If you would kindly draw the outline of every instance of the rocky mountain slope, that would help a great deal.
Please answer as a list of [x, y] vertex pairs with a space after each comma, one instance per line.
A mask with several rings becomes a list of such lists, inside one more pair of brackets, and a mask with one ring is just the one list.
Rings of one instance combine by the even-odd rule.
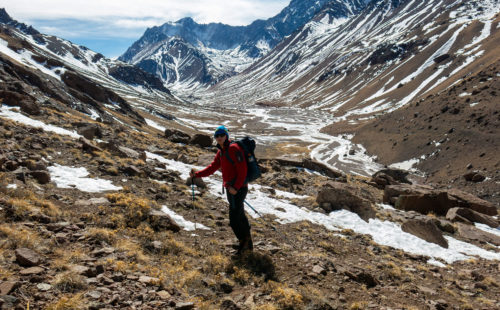
[[[141, 70], [102, 58], [97, 54], [55, 37], [26, 33], [18, 22], [0, 24], [0, 222], [0, 308], [5, 309], [446, 309], [497, 309], [500, 305], [500, 240], [497, 196], [480, 194], [481, 198], [460, 190], [462, 179], [450, 184], [436, 178], [444, 178], [439, 169], [428, 181], [405, 171], [366, 164], [371, 159], [351, 143], [351, 136], [329, 136], [316, 131], [332, 120], [318, 111], [283, 109], [263, 105], [246, 109], [221, 109], [182, 102], [167, 92], [153, 88], [156, 82]], [[460, 82], [407, 107], [400, 116], [412, 115], [417, 126], [405, 121], [406, 128], [392, 123], [385, 136], [397, 142], [390, 153], [385, 142], [370, 144], [372, 130], [399, 119], [376, 119], [359, 130], [359, 136], [372, 152], [381, 152], [380, 161], [404, 160], [408, 154], [398, 145], [407, 143], [395, 131], [408, 130], [430, 145], [410, 142], [403, 147], [417, 150], [409, 154], [420, 157], [419, 147], [436, 163], [428, 169], [437, 169], [441, 154], [464, 145], [471, 154], [471, 171], [495, 162], [493, 146], [480, 155], [469, 147], [476, 146], [466, 130], [453, 124], [469, 125], [471, 132], [482, 139], [494, 139], [498, 121], [495, 112], [495, 95], [498, 90], [497, 63], [493, 62]], [[233, 135], [253, 132], [257, 139], [263, 176], [251, 186], [246, 200], [260, 215], [247, 207], [256, 247], [254, 253], [235, 257], [233, 232], [229, 228], [226, 199], [221, 192], [221, 174], [199, 181], [193, 192], [187, 181], [190, 169], [200, 169], [213, 159], [215, 148], [210, 133], [223, 116]], [[309, 152], [326, 161], [283, 159], [283, 153], [291, 154]], [[474, 181], [486, 173], [479, 171], [469, 176]], [[429, 128], [429, 118], [440, 120]], [[418, 167], [424, 169], [428, 163], [420, 162]], [[442, 144], [440, 152], [432, 148]], [[117, 64], [115, 71], [107, 64]]]
[[63, 102], [69, 107], [97, 118], [112, 121], [112, 113], [107, 110], [134, 114], [139, 122], [144, 123], [144, 119], [138, 115], [124, 98], [131, 96], [160, 96], [171, 103], [177, 101], [163, 85], [160, 79], [134, 66], [109, 59], [84, 47], [75, 45], [68, 41], [52, 36], [42, 34], [32, 28], [11, 19], [3, 8], [0, 12], [0, 56], [2, 60], [2, 98], [6, 101], [15, 102], [19, 101], [50, 105], [57, 101]]
[[326, 7], [298, 32], [280, 43], [274, 50], [254, 64], [244, 72], [213, 87], [212, 96], [204, 93], [203, 97], [208, 102], [222, 102], [228, 105], [262, 103], [299, 107], [330, 112], [337, 116], [342, 127], [384, 112], [390, 112], [434, 90], [449, 86], [458, 81], [468, 72], [474, 71], [484, 63], [488, 64], [497, 59], [498, 23], [498, 0], [470, 1], [371, 1], [360, 14], [347, 18], [339, 18], [332, 14], [336, 11]]
[[220, 176], [213, 177], [196, 187], [194, 199], [185, 181], [190, 170], [205, 165], [214, 155], [210, 136], [189, 134], [169, 128], [163, 134], [146, 125], [141, 131], [129, 130], [138, 120], [125, 114], [117, 115], [121, 123], [101, 123], [61, 104], [40, 107], [40, 115], [27, 115], [17, 108], [2, 106], [0, 117], [0, 275], [0, 306], [4, 309], [264, 309], [364, 309], [412, 308], [419, 309], [476, 308], [493, 309], [499, 306], [500, 237], [497, 206], [461, 191], [412, 184], [404, 171], [388, 170], [379, 172], [372, 179], [343, 174], [313, 161], [298, 162], [278, 160], [260, 161], [264, 174], [251, 188], [247, 200], [263, 217], [247, 209], [253, 228], [256, 252], [241, 257], [233, 256], [233, 235], [229, 227], [225, 198], [220, 192]]
[[344, 18], [358, 13], [364, 6], [366, 1], [358, 0], [294, 0], [277, 15], [267, 20], [258, 20], [247, 26], [231, 26], [219, 23], [199, 24], [189, 17], [175, 22], [169, 22], [164, 25], [147, 29], [143, 36], [130, 47], [119, 59], [136, 65], [153, 74], [162, 78], [168, 85], [172, 85], [184, 92], [188, 89], [204, 87], [214, 84], [244, 70], [257, 59], [265, 55], [286, 37], [302, 27], [306, 23], [321, 9], [327, 4], [336, 18]]
[[464, 188], [486, 199], [499, 203], [500, 197], [498, 186], [500, 179], [499, 170], [500, 162], [496, 153], [500, 146], [498, 139], [500, 120], [498, 108], [498, 94], [500, 90], [500, 60], [483, 67], [479, 72], [474, 72], [455, 85], [428, 96], [403, 108], [377, 118], [357, 131], [354, 141], [364, 144], [370, 153], [377, 154], [379, 162], [386, 164], [407, 161], [407, 169], [411, 168], [425, 171], [429, 182]]

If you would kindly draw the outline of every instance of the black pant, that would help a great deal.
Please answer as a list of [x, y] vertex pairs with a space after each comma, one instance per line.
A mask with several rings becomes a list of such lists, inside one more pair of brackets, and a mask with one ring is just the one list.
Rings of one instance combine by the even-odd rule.
[[230, 225], [233, 231], [237, 238], [241, 241], [246, 237], [250, 235], [250, 225], [244, 211], [244, 201], [246, 197], [248, 191], [248, 187], [243, 187], [239, 189], [236, 195], [231, 195], [227, 190], [227, 197], [230, 207], [229, 209]]

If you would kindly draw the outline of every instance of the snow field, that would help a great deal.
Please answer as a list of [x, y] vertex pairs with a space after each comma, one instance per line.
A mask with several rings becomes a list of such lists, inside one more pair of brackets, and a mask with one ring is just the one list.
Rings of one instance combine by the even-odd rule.
[[[276, 216], [278, 222], [282, 224], [293, 223], [305, 220], [322, 226], [331, 231], [339, 231], [343, 229], [351, 229], [357, 233], [370, 235], [376, 243], [405, 251], [412, 254], [430, 256], [429, 264], [445, 265], [440, 261], [450, 264], [459, 260], [466, 260], [476, 256], [492, 260], [500, 260], [500, 254], [488, 251], [468, 243], [457, 240], [451, 237], [446, 237], [450, 246], [447, 250], [435, 244], [427, 242], [411, 234], [402, 231], [400, 224], [371, 218], [368, 223], [364, 221], [356, 214], [345, 210], [341, 210], [325, 214], [298, 207], [292, 204], [288, 199], [304, 197], [291, 193], [285, 194], [282, 190], [275, 194], [284, 198], [276, 199], [263, 191], [263, 187], [259, 185], [250, 185], [246, 201], [261, 214], [267, 214]], [[186, 164], [165, 158], [152, 153], [146, 152], [148, 160], [156, 160], [167, 165], [168, 168], [179, 172], [182, 178], [187, 178], [192, 168], [200, 169], [201, 167]], [[220, 173], [218, 172], [213, 176], [204, 179], [212, 193], [220, 193], [221, 187]], [[247, 212], [252, 218], [257, 219], [258, 215], [251, 210]]]

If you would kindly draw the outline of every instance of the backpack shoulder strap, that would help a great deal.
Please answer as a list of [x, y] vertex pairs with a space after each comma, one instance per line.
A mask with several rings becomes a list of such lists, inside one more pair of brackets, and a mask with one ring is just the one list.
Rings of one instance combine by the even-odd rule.
[[[229, 153], [229, 145], [227, 149], [224, 153], [223, 151], [225, 157], [227, 158], [230, 163], [234, 165], [235, 164], [233, 160], [230, 158]], [[235, 142], [231, 142], [231, 144], [230, 145], [234, 143], [237, 143]]]

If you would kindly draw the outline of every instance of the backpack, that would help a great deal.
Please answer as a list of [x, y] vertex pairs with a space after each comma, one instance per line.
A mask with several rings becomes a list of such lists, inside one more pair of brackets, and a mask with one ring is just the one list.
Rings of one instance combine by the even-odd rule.
[[[230, 143], [237, 143], [243, 150], [247, 165], [247, 175], [245, 181], [245, 183], [253, 182], [254, 181], [261, 176], [261, 172], [254, 154], [254, 149], [255, 151], [256, 144], [255, 140], [247, 136], [239, 140]], [[225, 156], [234, 166], [234, 162], [229, 156], [228, 152], [225, 152]]]

